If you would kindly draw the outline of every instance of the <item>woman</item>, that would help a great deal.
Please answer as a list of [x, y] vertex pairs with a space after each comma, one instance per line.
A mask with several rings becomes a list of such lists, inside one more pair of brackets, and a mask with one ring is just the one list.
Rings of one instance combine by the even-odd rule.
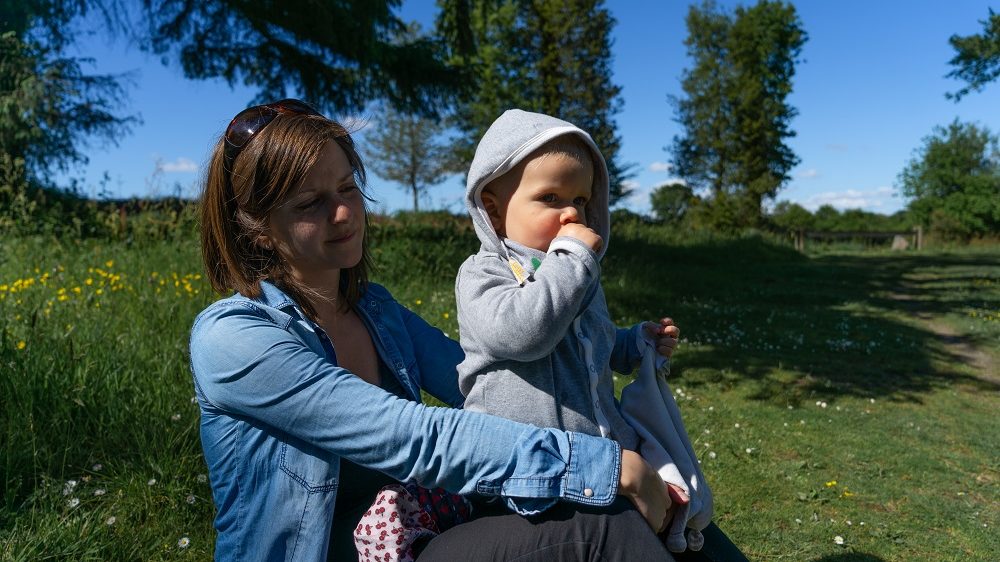
[[621, 557], [627, 547], [630, 559], [670, 560], [648, 525], [662, 530], [669, 502], [664, 484], [642, 459], [609, 440], [522, 425], [489, 416], [419, 404], [421, 389], [454, 406], [462, 403], [454, 370], [462, 355], [458, 345], [395, 301], [385, 289], [367, 280], [371, 259], [368, 249], [364, 167], [346, 130], [301, 101], [285, 100], [244, 110], [234, 118], [213, 151], [202, 201], [202, 250], [208, 276], [217, 291], [237, 294], [209, 305], [195, 320], [191, 338], [191, 361], [201, 418], [201, 435], [216, 505], [216, 559], [316, 560], [354, 558], [350, 532], [379, 487], [394, 481], [410, 481], [459, 493], [501, 497], [508, 507], [524, 515], [540, 513], [562, 500], [578, 504], [578, 510], [559, 505], [538, 526], [517, 515], [499, 515], [488, 525], [465, 524], [432, 540], [421, 559], [490, 559], [501, 547], [509, 558], [548, 549], [544, 555]]

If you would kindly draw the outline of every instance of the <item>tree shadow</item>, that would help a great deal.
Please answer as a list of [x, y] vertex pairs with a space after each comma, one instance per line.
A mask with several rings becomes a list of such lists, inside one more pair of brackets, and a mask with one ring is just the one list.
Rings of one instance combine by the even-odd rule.
[[844, 553], [824, 556], [814, 559], [810, 562], [885, 562], [885, 559], [874, 555], [863, 553]]
[[[673, 372], [690, 387], [709, 382], [750, 387], [750, 398], [796, 405], [818, 393], [829, 397], [844, 396], [879, 397], [919, 403], [928, 391], [958, 383], [983, 391], [1000, 391], [1000, 380], [992, 376], [972, 376], [961, 366], [970, 359], [931, 327], [903, 320], [905, 316], [934, 315], [956, 312], [996, 301], [995, 290], [983, 295], [955, 293], [954, 285], [968, 286], [972, 278], [995, 279], [1000, 263], [990, 255], [942, 256], [921, 254], [807, 257], [793, 250], [754, 238], [673, 246], [645, 242], [636, 238], [618, 237], [603, 267], [603, 285], [616, 323], [670, 314], [682, 329], [682, 352], [675, 357]], [[973, 337], [959, 336], [972, 347], [986, 343]]]

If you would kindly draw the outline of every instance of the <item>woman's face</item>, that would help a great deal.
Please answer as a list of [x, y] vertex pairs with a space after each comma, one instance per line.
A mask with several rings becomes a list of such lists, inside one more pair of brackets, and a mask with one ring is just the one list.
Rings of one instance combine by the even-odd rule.
[[358, 265], [362, 257], [362, 244], [365, 234], [365, 220], [364, 199], [346, 155], [336, 142], [330, 140], [323, 148], [319, 158], [303, 180], [269, 216], [267, 231], [260, 238], [258, 242], [274, 248], [290, 267], [292, 274], [299, 279], [321, 290], [325, 284], [339, 282], [339, 271]]

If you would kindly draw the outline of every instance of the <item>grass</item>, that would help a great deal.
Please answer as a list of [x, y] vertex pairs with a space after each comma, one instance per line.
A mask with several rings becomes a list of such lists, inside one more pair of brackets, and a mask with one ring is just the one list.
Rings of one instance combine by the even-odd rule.
[[[602, 274], [610, 309], [619, 325], [670, 314], [681, 327], [683, 337], [671, 381], [716, 499], [716, 522], [754, 559], [830, 561], [925, 560], [988, 560], [1000, 551], [1000, 457], [1000, 378], [995, 367], [1000, 347], [1000, 252], [996, 247], [917, 253], [826, 251], [805, 256], [760, 238], [677, 237], [651, 225], [617, 224]], [[195, 238], [180, 236], [170, 241], [110, 242], [23, 238], [0, 241], [0, 491], [0, 560], [143, 560], [208, 559], [213, 549], [212, 504], [201, 454], [186, 351], [188, 329], [195, 314], [214, 298], [201, 274]], [[372, 230], [380, 280], [406, 305], [455, 336], [453, 273], [477, 244], [465, 223], [436, 215], [430, 219], [378, 223]]]

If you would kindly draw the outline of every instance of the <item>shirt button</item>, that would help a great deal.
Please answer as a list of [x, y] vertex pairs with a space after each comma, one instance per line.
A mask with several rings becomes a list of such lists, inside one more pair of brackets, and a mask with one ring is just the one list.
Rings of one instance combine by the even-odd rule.
[[586, 497], [592, 497], [594, 493], [592, 489], [590, 488], [586, 488], [583, 492]]

